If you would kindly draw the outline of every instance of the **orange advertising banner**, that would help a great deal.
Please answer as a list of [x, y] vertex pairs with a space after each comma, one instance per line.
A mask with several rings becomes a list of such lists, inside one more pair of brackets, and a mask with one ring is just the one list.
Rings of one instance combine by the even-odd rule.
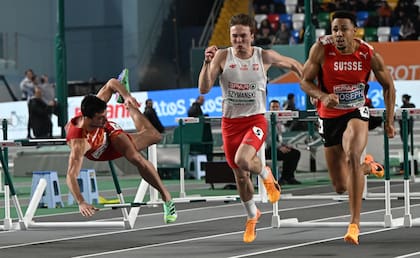
[[[420, 80], [420, 41], [399, 41], [397, 42], [369, 42], [374, 48], [382, 57], [394, 80]], [[288, 72], [271, 81], [271, 83], [280, 83], [299, 82], [298, 78], [293, 72]], [[371, 79], [375, 80], [375, 79], [372, 73]]]
[[369, 42], [375, 49], [383, 58], [386, 65], [390, 71], [392, 76], [394, 80], [420, 80], [420, 41], [401, 41], [397, 42]]

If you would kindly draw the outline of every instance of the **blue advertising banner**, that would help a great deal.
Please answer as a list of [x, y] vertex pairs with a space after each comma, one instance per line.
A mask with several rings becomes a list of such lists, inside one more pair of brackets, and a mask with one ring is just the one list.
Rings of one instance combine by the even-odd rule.
[[[188, 88], [186, 89], [167, 90], [157, 91], [152, 91], [148, 92], [148, 98], [152, 99], [154, 103], [154, 107], [162, 123], [165, 127], [177, 125], [176, 118], [187, 116], [188, 109], [200, 94], [197, 88]], [[296, 106], [298, 109], [305, 110], [306, 106], [305, 100], [306, 96], [301, 90], [298, 83], [292, 83], [288, 84], [269, 84], [267, 91], [268, 95], [267, 104], [273, 99], [277, 99], [282, 103], [286, 101], [288, 93], [293, 93], [295, 96]], [[205, 101], [202, 107], [203, 113], [213, 117], [220, 117], [222, 114], [222, 97], [221, 88], [218, 86], [214, 86], [209, 93], [204, 95]]]
[[[144, 103], [147, 98], [152, 99], [158, 115], [165, 127], [170, 127], [177, 126], [176, 118], [187, 116], [188, 109], [200, 94], [197, 88], [186, 88], [188, 89], [165, 90], [146, 92], [132, 92], [133, 96], [142, 103], [141, 110], [144, 111]], [[9, 120], [8, 135], [8, 139], [16, 139], [25, 138], [27, 134], [28, 110], [26, 101], [17, 101], [0, 103], [0, 117]], [[268, 84], [267, 89], [267, 108], [270, 101], [276, 98], [282, 105], [286, 100], [289, 93], [294, 93], [296, 107], [301, 110], [306, 110], [306, 95], [300, 89], [299, 83], [285, 83], [280, 84]], [[220, 117], [222, 114], [222, 103], [221, 90], [219, 86], [214, 86], [208, 94], [205, 94], [205, 101], [202, 107], [204, 113], [212, 117]], [[116, 103], [114, 96], [108, 104], [108, 116], [107, 118], [118, 123], [126, 130], [134, 130], [135, 128], [129, 115], [126, 113], [123, 105]], [[397, 107], [402, 106], [401, 95], [408, 93], [412, 96], [411, 102], [419, 106], [420, 100], [419, 81], [414, 81], [395, 81], [396, 93], [397, 97], [396, 101]], [[371, 80], [368, 95], [372, 102], [374, 108], [384, 108], [383, 91], [379, 83]], [[68, 109], [69, 119], [74, 116], [80, 108], [80, 104], [82, 97], [68, 97]], [[57, 116], [52, 116], [53, 128], [53, 136], [60, 136], [61, 130], [57, 123]], [[2, 134], [0, 131], [0, 138]]]
[[[177, 126], [176, 118], [187, 116], [188, 109], [200, 94], [197, 88], [187, 88], [185, 89], [181, 89], [152, 91], [148, 92], [148, 98], [152, 99], [154, 103], [154, 107], [164, 127]], [[278, 100], [282, 105], [287, 99], [287, 95], [291, 93], [295, 95], [295, 101], [296, 107], [300, 110], [306, 110], [306, 95], [300, 88], [299, 83], [284, 83], [280, 84], [267, 84], [267, 109], [270, 101], [274, 99]], [[202, 107], [203, 113], [213, 117], [220, 117], [222, 114], [222, 97], [221, 88], [218, 86], [214, 86], [209, 93], [204, 95], [205, 101]], [[384, 107], [382, 92], [382, 88], [378, 82], [369, 82], [370, 87], [368, 97], [371, 98], [374, 107], [380, 108]]]

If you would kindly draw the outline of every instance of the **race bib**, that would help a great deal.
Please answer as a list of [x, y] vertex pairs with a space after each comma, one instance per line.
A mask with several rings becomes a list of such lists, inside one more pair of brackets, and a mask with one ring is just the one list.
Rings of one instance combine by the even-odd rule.
[[359, 108], [360, 116], [364, 118], [368, 118], [369, 120], [370, 115], [369, 108], [366, 106], [361, 107]]
[[364, 106], [365, 102], [365, 87], [366, 87], [364, 83], [360, 83], [356, 84], [346, 84], [338, 85], [334, 86], [333, 90], [336, 95], [337, 95], [339, 99], [339, 104], [334, 108], [341, 109], [349, 109], [358, 108]]

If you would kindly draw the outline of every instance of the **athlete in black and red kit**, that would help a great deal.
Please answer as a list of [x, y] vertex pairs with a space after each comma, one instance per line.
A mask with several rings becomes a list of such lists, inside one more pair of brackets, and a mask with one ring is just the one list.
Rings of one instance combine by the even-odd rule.
[[[345, 11], [336, 11], [333, 15], [331, 24], [332, 34], [321, 37], [312, 47], [307, 61], [304, 66], [301, 88], [314, 100], [319, 116], [319, 131], [324, 139], [324, 147], [327, 166], [332, 183], [337, 193], [348, 191], [351, 218], [347, 233], [344, 237], [345, 241], [354, 244], [359, 244], [359, 235], [360, 215], [364, 182], [364, 174], [372, 173], [378, 175], [383, 175], [383, 169], [369, 154], [362, 158], [368, 139], [368, 129], [369, 109], [364, 105], [366, 97], [368, 79], [372, 70], [383, 89], [383, 94], [386, 110], [385, 130], [390, 139], [395, 136], [394, 125], [395, 89], [392, 78], [385, 65], [381, 56], [367, 43], [355, 37], [356, 29], [356, 18], [353, 13]], [[318, 86], [313, 82], [318, 79]]]

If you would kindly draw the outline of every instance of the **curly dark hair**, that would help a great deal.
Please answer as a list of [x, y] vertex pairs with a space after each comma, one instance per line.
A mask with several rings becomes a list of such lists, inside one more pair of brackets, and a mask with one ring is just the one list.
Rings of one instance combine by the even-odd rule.
[[93, 118], [97, 113], [101, 113], [105, 111], [107, 107], [107, 103], [94, 95], [90, 94], [84, 97], [81, 103], [81, 111], [83, 115], [89, 118]]

